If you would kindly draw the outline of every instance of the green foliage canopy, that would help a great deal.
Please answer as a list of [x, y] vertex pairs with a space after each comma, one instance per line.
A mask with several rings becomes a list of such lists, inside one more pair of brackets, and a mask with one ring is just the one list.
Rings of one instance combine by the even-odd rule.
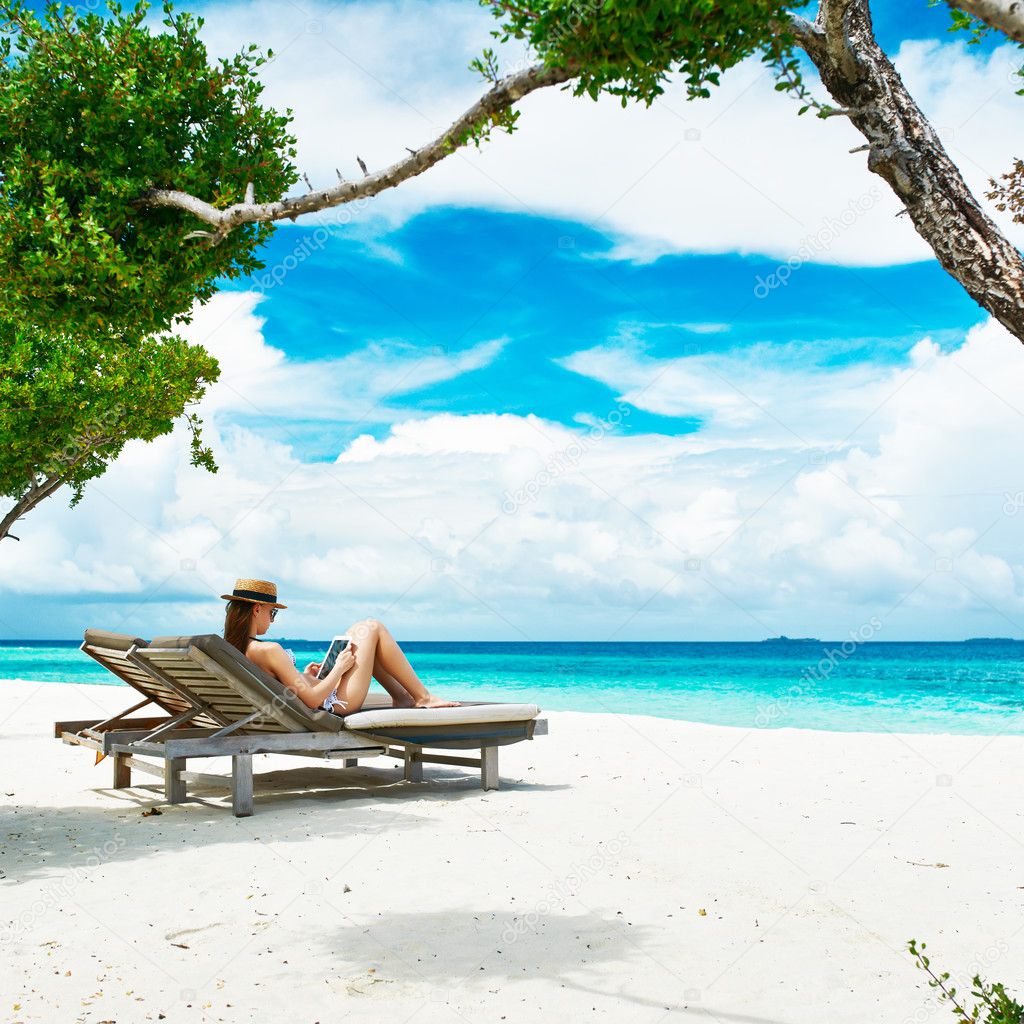
[[543, 61], [550, 66], [575, 66], [581, 70], [573, 91], [596, 99], [602, 92], [620, 96], [624, 106], [631, 99], [650, 104], [664, 91], [664, 83], [671, 72], [683, 74], [690, 97], [707, 97], [723, 71], [758, 51], [778, 48], [777, 28], [787, 22], [786, 11], [806, 5], [807, 0], [786, 4], [771, 0], [655, 0], [639, 3], [631, 0], [481, 0], [502, 23], [495, 35], [503, 41], [513, 38], [527, 40]]
[[75, 9], [53, 2], [42, 20], [19, 2], [0, 4], [0, 23], [11, 35], [0, 42], [0, 318], [60, 333], [142, 336], [168, 328], [176, 317], [186, 319], [194, 301], [211, 297], [217, 280], [250, 273], [263, 267], [253, 254], [274, 229], [270, 224], [246, 225], [214, 247], [182, 239], [205, 224], [177, 210], [140, 208], [135, 202], [150, 188], [181, 189], [223, 207], [243, 200], [249, 181], [257, 197], [278, 198], [297, 180], [290, 111], [281, 114], [261, 106], [257, 70], [267, 59], [254, 46], [211, 65], [198, 33], [204, 22], [164, 5], [163, 31], [150, 32], [143, 24], [149, 5], [140, 1], [127, 13], [111, 2], [109, 17], [76, 14]]
[[[72, 488], [72, 504], [77, 503], [86, 482], [102, 474], [129, 439], [151, 440], [170, 431], [175, 422], [218, 376], [217, 362], [203, 348], [176, 337], [147, 338], [133, 345], [112, 345], [106, 341], [82, 341], [72, 336], [57, 336], [0, 322], [0, 497], [21, 499], [32, 485], [54, 477]], [[210, 451], [203, 447], [198, 421], [189, 414], [193, 462], [214, 469]]]

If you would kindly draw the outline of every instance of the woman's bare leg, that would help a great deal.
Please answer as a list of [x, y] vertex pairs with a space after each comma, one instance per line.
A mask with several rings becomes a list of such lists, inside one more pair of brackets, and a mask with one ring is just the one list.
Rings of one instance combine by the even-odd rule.
[[344, 714], [350, 714], [360, 710], [366, 697], [372, 677], [376, 657], [377, 637], [372, 633], [364, 634], [357, 640], [354, 633], [350, 631], [349, 635], [353, 637], [352, 648], [356, 664], [344, 674], [337, 688], [337, 700], [344, 702]]
[[[374, 663], [405, 690], [415, 707], [443, 707], [458, 706], [458, 702], [442, 700], [431, 695], [417, 675], [399, 646], [385, 626], [376, 620], [368, 619], [353, 625], [348, 632], [355, 644], [357, 664], [350, 672], [354, 674], [358, 668], [359, 656], [370, 648]], [[365, 699], [366, 690], [358, 696], [359, 707]], [[360, 692], [358, 687], [352, 691], [355, 696]], [[353, 710], [353, 703], [349, 699], [349, 709]]]
[[389, 694], [392, 698], [392, 706], [397, 708], [414, 706], [414, 702], [411, 696], [396, 678], [386, 671], [381, 664], [378, 652], [373, 669], [373, 676]]

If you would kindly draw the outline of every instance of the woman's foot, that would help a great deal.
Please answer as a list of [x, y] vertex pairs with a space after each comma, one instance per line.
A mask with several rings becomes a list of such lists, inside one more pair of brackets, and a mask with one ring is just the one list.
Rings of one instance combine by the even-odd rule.
[[392, 705], [393, 709], [411, 708], [415, 706], [415, 702], [409, 694], [405, 693], [401, 698], [392, 698]]
[[417, 701], [413, 706], [421, 708], [435, 708], [454, 707], [461, 706], [459, 701], [446, 701], [428, 694], [422, 701]]

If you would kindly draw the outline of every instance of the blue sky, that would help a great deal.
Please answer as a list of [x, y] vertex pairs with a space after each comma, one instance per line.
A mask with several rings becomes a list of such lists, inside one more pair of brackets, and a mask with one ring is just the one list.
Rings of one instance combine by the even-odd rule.
[[[269, 289], [260, 307], [266, 340], [297, 358], [318, 358], [355, 352], [371, 341], [399, 340], [415, 348], [455, 353], [495, 337], [509, 338], [494, 362], [468, 373], [396, 396], [394, 407], [413, 413], [429, 412], [534, 414], [569, 425], [585, 415], [599, 417], [613, 399], [616, 388], [565, 369], [558, 360], [615, 335], [622, 324], [642, 325], [634, 344], [657, 358], [795, 344], [806, 346], [814, 363], [827, 367], [856, 362], [896, 364], [923, 334], [952, 346], [985, 317], [974, 302], [933, 260], [892, 267], [849, 268], [807, 264], [762, 301], [755, 294], [756, 285], [775, 271], [778, 261], [752, 256], [666, 256], [648, 265], [609, 259], [611, 240], [580, 223], [481, 210], [447, 208], [429, 212], [377, 237], [375, 247], [339, 236], [289, 271], [282, 285]], [[311, 432], [297, 418], [287, 426], [306, 459], [331, 459], [358, 433], [386, 434], [389, 423], [317, 425]], [[227, 289], [253, 289], [289, 256], [308, 229], [286, 227], [278, 231], [263, 254], [267, 269]], [[620, 428], [625, 431], [679, 434], [700, 428], [700, 416], [660, 416], [638, 408]], [[238, 420], [259, 431], [259, 413]]]
[[[849, 125], [803, 118], [754, 61], [735, 70], [708, 104], [686, 104], [675, 89], [649, 111], [551, 94], [525, 103], [520, 129], [360, 208], [280, 228], [264, 252], [265, 272], [226, 285], [187, 330], [220, 358], [224, 375], [201, 409], [222, 470], [213, 478], [188, 466], [181, 434], [132, 447], [72, 512], [59, 499], [39, 513], [16, 550], [0, 551], [0, 637], [75, 637], [87, 623], [144, 635], [219, 629], [217, 594], [238, 574], [275, 578], [290, 597], [289, 635], [327, 636], [367, 613], [385, 617], [400, 635], [417, 639], [752, 639], [779, 633], [841, 637], [878, 615], [884, 639], [1024, 634], [1023, 571], [1014, 533], [1016, 495], [1024, 488], [1016, 347], [930, 256], [883, 185], [866, 171]], [[352, 171], [357, 153], [379, 167], [456, 115], [480, 90], [464, 66], [489, 40], [487, 15], [470, 2], [302, 3], [203, 3], [210, 52], [224, 53], [254, 39], [280, 53], [266, 71], [268, 102], [295, 108], [301, 167], [318, 183]], [[948, 34], [945, 8], [875, 2], [875, 28], [976, 193], [1015, 156], [1005, 125], [1021, 118], [1011, 76], [1016, 54], [990, 41], [973, 49]]]

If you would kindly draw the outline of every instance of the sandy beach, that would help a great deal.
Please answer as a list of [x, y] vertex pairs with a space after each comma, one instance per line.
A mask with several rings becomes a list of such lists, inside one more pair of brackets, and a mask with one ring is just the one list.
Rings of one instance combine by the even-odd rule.
[[785, 729], [753, 731], [637, 716], [549, 712], [550, 735], [503, 750], [500, 791], [485, 793], [469, 769], [427, 765], [424, 783], [402, 782], [398, 762], [380, 757], [352, 769], [306, 759], [259, 756], [254, 817], [234, 819], [226, 791], [195, 787], [189, 803], [167, 807], [156, 779], [139, 775], [132, 790], [111, 790], [111, 763], [52, 740], [52, 721], [114, 712], [127, 704], [126, 688], [0, 682], [2, 1019], [14, 1021], [329, 1021], [537, 1021], [551, 1018], [652, 1022], [675, 1019], [767, 1024], [943, 1020], [948, 1016], [904, 949], [911, 936], [927, 942], [935, 964], [963, 982], [975, 969], [1021, 994], [1024, 825], [1018, 795], [1024, 752], [1021, 738], [828, 733]]

